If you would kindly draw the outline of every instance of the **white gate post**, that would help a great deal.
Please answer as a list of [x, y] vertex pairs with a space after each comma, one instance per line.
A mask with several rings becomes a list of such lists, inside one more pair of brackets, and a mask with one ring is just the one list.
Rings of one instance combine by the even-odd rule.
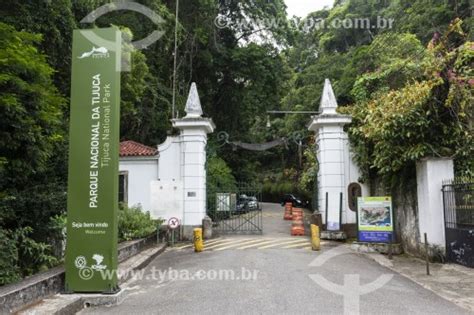
[[195, 82], [192, 84], [186, 105], [186, 111], [187, 115], [181, 119], [172, 119], [173, 127], [180, 129], [181, 156], [180, 160], [181, 178], [183, 185], [183, 214], [181, 223], [184, 228], [184, 237], [192, 235], [192, 228], [202, 225], [202, 221], [206, 214], [206, 172], [205, 168], [206, 162], [206, 154], [207, 134], [212, 133], [216, 127], [211, 119], [203, 118], [201, 105]]
[[429, 244], [438, 246], [444, 248], [446, 243], [445, 234], [444, 212], [443, 195], [442, 190], [443, 180], [454, 179], [454, 168], [452, 159], [432, 158], [424, 159], [417, 163], [416, 173], [417, 175], [417, 194], [419, 217], [419, 224], [420, 240], [422, 240], [424, 233], [427, 233]]
[[[347, 162], [346, 160], [347, 134], [343, 131], [344, 125], [349, 124], [353, 119], [349, 116], [336, 113], [337, 103], [330, 81], [326, 79], [320, 106], [320, 115], [314, 117], [308, 129], [316, 132], [317, 156], [319, 165], [318, 178], [317, 176], [319, 198], [318, 202], [320, 211], [322, 215], [323, 222], [327, 224], [327, 230], [332, 231], [337, 231], [341, 229], [340, 208], [340, 195], [343, 194], [343, 202], [342, 206], [344, 211], [347, 200], [346, 191], [346, 174], [345, 170]], [[326, 202], [328, 211], [326, 212]], [[326, 193], [328, 197], [326, 201]]]

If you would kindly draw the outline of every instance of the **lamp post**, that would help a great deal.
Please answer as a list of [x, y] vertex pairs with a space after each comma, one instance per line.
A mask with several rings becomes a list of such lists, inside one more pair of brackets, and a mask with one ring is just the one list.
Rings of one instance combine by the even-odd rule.
[[175, 25], [175, 29], [174, 50], [174, 58], [173, 77], [173, 81], [172, 102], [172, 118], [174, 119], [176, 116], [176, 86], [177, 66], [177, 49], [178, 43], [177, 45], [178, 27], [179, 3], [179, 0], [176, 0], [176, 6]]

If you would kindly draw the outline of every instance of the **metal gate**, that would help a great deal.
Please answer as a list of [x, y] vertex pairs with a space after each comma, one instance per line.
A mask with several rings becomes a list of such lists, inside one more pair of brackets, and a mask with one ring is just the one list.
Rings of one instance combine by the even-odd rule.
[[212, 183], [208, 182], [207, 189], [208, 189], [207, 198], [207, 212], [213, 221], [213, 230], [219, 234], [262, 234], [263, 230], [261, 199], [261, 187], [259, 184], [245, 183], [239, 183], [236, 185], [224, 185], [228, 187], [222, 187], [217, 183]]
[[446, 243], [446, 256], [448, 261], [451, 262], [474, 268], [474, 179], [465, 179], [461, 180], [454, 180], [443, 183], [443, 195], [445, 219]]

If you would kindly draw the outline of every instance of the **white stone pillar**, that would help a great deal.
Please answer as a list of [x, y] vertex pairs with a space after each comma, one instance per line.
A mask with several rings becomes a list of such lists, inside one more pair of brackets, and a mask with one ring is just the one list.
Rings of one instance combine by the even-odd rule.
[[205, 168], [206, 162], [206, 154], [207, 134], [214, 132], [215, 126], [211, 119], [201, 118], [202, 112], [201, 106], [195, 83], [193, 83], [190, 92], [186, 106], [187, 116], [182, 119], [172, 119], [173, 127], [180, 129], [181, 156], [180, 160], [181, 178], [183, 185], [183, 218], [181, 224], [186, 227], [202, 226], [202, 220], [206, 215], [206, 172]]
[[422, 241], [425, 233], [427, 233], [429, 243], [440, 246], [444, 248], [446, 243], [445, 236], [444, 211], [442, 188], [442, 181], [454, 178], [454, 168], [452, 159], [442, 159], [431, 158], [424, 159], [417, 163], [417, 193], [419, 217], [419, 226], [420, 238]]
[[[347, 200], [346, 197], [346, 159], [347, 135], [342, 128], [352, 120], [350, 116], [341, 115], [336, 112], [337, 102], [329, 80], [326, 79], [320, 106], [321, 114], [314, 117], [310, 125], [309, 130], [316, 132], [317, 156], [319, 164], [318, 178], [319, 208], [322, 213], [323, 222], [327, 224], [327, 230], [332, 231], [336, 231], [341, 229], [340, 208], [340, 196], [343, 195], [342, 204], [343, 211], [346, 207]], [[328, 213], [326, 213], [326, 202], [327, 206]]]

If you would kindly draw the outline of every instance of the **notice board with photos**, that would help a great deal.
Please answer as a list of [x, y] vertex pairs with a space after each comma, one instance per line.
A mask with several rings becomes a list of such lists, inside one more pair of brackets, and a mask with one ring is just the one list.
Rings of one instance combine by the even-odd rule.
[[358, 242], [388, 243], [392, 240], [393, 232], [393, 220], [392, 197], [359, 197], [358, 200], [357, 214], [358, 226]]

